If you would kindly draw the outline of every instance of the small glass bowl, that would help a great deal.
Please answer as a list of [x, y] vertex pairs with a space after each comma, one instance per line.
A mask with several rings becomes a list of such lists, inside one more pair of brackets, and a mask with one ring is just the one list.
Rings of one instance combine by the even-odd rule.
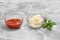
[[[17, 13], [13, 12], [15, 13], [7, 13], [4, 15], [5, 19], [4, 18], [5, 24], [8, 26], [6, 27], [10, 27], [6, 24], [7, 20], [12, 19], [20, 19], [22, 22], [23, 24], [23, 19], [22, 14], [20, 14], [16, 12]], [[22, 24], [18, 27], [20, 28]], [[15, 29], [19, 29], [17, 28], [16, 28]], [[15, 28], [11, 28], [13, 29]]]
[[[28, 26], [32, 28], [33, 28], [33, 27], [29, 25], [29, 19], [31, 19], [33, 17], [31, 16], [40, 15], [41, 18], [44, 19], [43, 18], [41, 15], [36, 13], [37, 14], [29, 14], [29, 16], [27, 16]], [[42, 28], [41, 27], [43, 23], [43, 20], [42, 21], [40, 25], [40, 27], [36, 27], [38, 28]], [[36, 29], [36, 28], [35, 28], [35, 29]]]

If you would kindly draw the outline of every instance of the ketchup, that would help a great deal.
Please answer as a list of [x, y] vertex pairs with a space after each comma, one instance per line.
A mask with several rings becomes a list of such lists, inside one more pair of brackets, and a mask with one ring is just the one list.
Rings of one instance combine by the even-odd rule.
[[17, 19], [13, 18], [15, 19], [10, 19], [6, 21], [6, 25], [10, 28], [12, 29], [16, 29], [20, 28], [22, 24], [22, 20], [21, 19]]

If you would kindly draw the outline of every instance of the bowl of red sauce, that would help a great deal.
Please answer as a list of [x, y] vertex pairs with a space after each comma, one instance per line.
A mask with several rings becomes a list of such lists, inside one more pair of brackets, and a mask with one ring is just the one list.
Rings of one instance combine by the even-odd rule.
[[8, 28], [13, 29], [17, 29], [21, 28], [21, 26], [23, 22], [23, 20], [22, 15], [17, 13], [18, 14], [12, 13], [14, 14], [9, 13], [11, 14], [7, 14], [5, 17], [5, 23]]

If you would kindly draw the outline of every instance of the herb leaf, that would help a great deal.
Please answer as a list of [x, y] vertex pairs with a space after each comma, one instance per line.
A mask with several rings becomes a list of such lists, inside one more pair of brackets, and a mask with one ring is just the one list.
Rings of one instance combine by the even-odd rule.
[[48, 22], [47, 21], [46, 17], [45, 19], [44, 17], [44, 23]]
[[52, 30], [53, 25], [56, 25], [56, 23], [51, 20], [49, 20], [45, 18], [44, 19], [44, 24], [43, 22], [42, 27], [48, 29], [48, 30]]

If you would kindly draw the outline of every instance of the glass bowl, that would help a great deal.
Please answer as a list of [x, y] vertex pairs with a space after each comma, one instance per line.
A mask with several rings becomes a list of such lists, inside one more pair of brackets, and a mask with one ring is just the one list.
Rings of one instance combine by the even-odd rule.
[[[43, 18], [40, 14], [34, 13], [36, 14], [27, 14], [30, 16], [27, 16], [28, 26], [32, 28], [40, 28], [43, 23]], [[41, 21], [39, 25], [40, 26], [34, 27], [32, 27], [29, 22], [30, 19], [32, 19], [33, 16], [37, 16], [38, 14], [41, 18]], [[38, 19], [38, 18], [37, 17], [37, 19]], [[31, 20], [31, 21], [32, 21], [33, 20]], [[37, 23], [36, 22], [36, 24], [37, 24]], [[32, 25], [33, 25], [33, 24], [32, 23]]]
[[16, 29], [20, 28], [23, 22], [23, 19], [22, 14], [20, 14], [16, 12], [17, 13], [14, 12], [12, 13], [7, 13], [3, 16], [5, 16], [4, 22], [5, 21], [6, 26], [11, 29]]

